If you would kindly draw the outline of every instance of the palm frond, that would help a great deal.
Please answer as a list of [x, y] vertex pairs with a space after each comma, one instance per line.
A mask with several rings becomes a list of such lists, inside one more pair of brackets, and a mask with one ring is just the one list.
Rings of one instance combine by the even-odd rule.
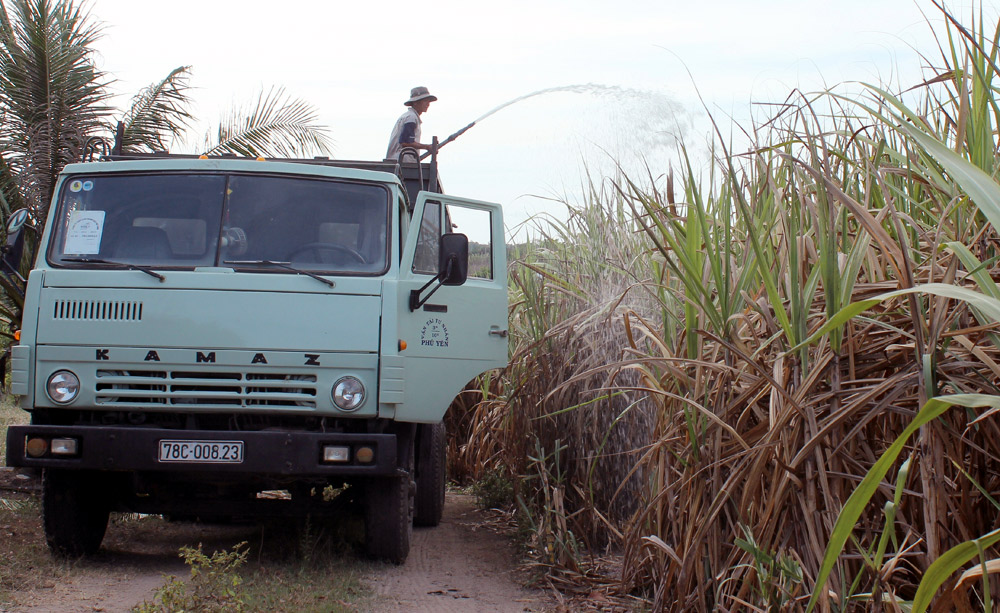
[[16, 170], [11, 164], [6, 155], [0, 153], [0, 219], [5, 221], [11, 212], [23, 207], [23, 200], [21, 196], [20, 187], [17, 181]]
[[217, 131], [217, 137], [214, 144], [206, 137], [205, 153], [209, 155], [228, 153], [251, 157], [305, 157], [313, 155], [329, 155], [332, 141], [327, 134], [327, 128], [317, 123], [315, 109], [304, 101], [287, 96], [283, 88], [272, 88], [268, 91], [260, 93], [254, 106], [241, 109], [236, 109], [222, 122]]
[[170, 138], [181, 137], [193, 117], [189, 111], [190, 102], [189, 91], [190, 66], [182, 66], [172, 70], [166, 78], [145, 88], [134, 97], [130, 106], [123, 119], [124, 130], [122, 144], [123, 151], [130, 152], [167, 150]]
[[9, 17], [5, 5], [0, 1], [0, 45], [6, 47], [13, 38], [13, 32]]
[[77, 160], [87, 138], [101, 129], [103, 119], [110, 111], [104, 104], [107, 98], [103, 73], [96, 68], [92, 60], [92, 48], [101, 31], [78, 6], [68, 0], [14, 0], [11, 4], [12, 21], [0, 17], [0, 104], [5, 120], [0, 128], [0, 136], [19, 160], [23, 192], [31, 204], [44, 218], [44, 210], [53, 190], [57, 174], [65, 164]]

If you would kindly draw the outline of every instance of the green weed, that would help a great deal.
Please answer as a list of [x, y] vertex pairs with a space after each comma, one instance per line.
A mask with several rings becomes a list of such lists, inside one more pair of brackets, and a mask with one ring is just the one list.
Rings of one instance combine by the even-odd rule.
[[578, 570], [584, 546], [572, 532], [569, 514], [565, 503], [567, 482], [561, 457], [568, 448], [557, 439], [555, 449], [548, 453], [537, 439], [534, 452], [530, 457], [530, 472], [524, 479], [532, 484], [518, 499], [522, 520], [527, 522], [530, 533], [529, 547], [543, 565]]
[[744, 536], [735, 540], [735, 545], [752, 557], [748, 564], [756, 578], [754, 589], [756, 597], [755, 601], [766, 611], [778, 611], [794, 600], [802, 590], [803, 577], [801, 568], [797, 561], [786, 552], [773, 552], [762, 549], [757, 542], [750, 527], [742, 524], [741, 529]]
[[[228, 551], [224, 550], [207, 555], [201, 548], [181, 548], [180, 554], [190, 568], [190, 578], [186, 582], [174, 577], [168, 577], [163, 586], [157, 589], [153, 599], [133, 609], [133, 613], [167, 613], [188, 612], [207, 613], [240, 612], [296, 613], [303, 611], [317, 611], [330, 612], [353, 611], [373, 598], [372, 590], [363, 582], [363, 574], [368, 568], [367, 564], [344, 558], [326, 557], [309, 561], [297, 560], [293, 562], [260, 564], [248, 568], [248, 546], [241, 542]], [[310, 534], [309, 530], [302, 530], [299, 545]], [[306, 547], [315, 553], [316, 546]]]
[[499, 469], [490, 469], [479, 479], [471, 484], [471, 492], [475, 497], [479, 507], [485, 509], [508, 509], [513, 506], [515, 499], [514, 486], [512, 480]]
[[244, 580], [238, 571], [246, 562], [247, 555], [246, 542], [234, 545], [231, 551], [221, 550], [206, 556], [200, 544], [197, 548], [181, 547], [179, 555], [191, 569], [188, 583], [175, 577], [168, 577], [165, 584], [157, 589], [152, 602], [145, 602], [132, 610], [136, 613], [172, 613], [181, 612], [218, 613], [247, 611], [247, 598], [244, 591]]

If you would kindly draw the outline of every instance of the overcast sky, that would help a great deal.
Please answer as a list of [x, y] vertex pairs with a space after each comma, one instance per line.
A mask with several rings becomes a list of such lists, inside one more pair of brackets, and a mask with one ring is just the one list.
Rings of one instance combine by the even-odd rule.
[[[91, 17], [105, 25], [98, 64], [115, 79], [121, 108], [131, 95], [182, 65], [192, 66], [198, 124], [187, 144], [175, 146], [174, 151], [195, 151], [209, 125], [216, 125], [229, 107], [249, 104], [263, 88], [278, 86], [315, 106], [335, 142], [335, 158], [382, 159], [390, 131], [413, 85], [426, 85], [439, 99], [424, 116], [423, 141], [437, 134], [442, 139], [501, 104], [541, 89], [588, 85], [531, 97], [493, 114], [441, 151], [441, 171], [448, 193], [503, 203], [509, 227], [537, 212], [560, 210], [542, 198], [576, 195], [586, 166], [599, 174], [611, 167], [611, 157], [633, 169], [641, 158], [657, 171], [675, 159], [675, 134], [695, 146], [705, 142], [705, 114], [696, 95], [697, 86], [717, 120], [732, 116], [746, 123], [751, 101], [782, 100], [793, 87], [811, 91], [846, 81], [916, 84], [921, 76], [919, 52], [935, 60], [939, 56], [924, 15], [940, 27], [942, 14], [928, 0], [785, 0], [533, 1], [511, 0], [502, 3], [303, 0], [173, 0], [168, 3], [143, 0], [89, 0]], [[971, 0], [947, 3], [964, 22], [969, 22]], [[996, 23], [999, 0], [982, 3], [987, 23]]]

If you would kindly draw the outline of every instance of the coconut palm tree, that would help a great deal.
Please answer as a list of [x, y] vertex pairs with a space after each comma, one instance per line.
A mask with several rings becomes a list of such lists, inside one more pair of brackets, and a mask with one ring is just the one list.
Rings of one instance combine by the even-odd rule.
[[[95, 66], [93, 45], [101, 35], [100, 25], [93, 22], [77, 0], [0, 0], [0, 223], [16, 208], [29, 208], [34, 228], [42, 228], [59, 173], [67, 163], [78, 161], [92, 136], [111, 141], [116, 133], [115, 110], [108, 105], [110, 78]], [[316, 123], [316, 112], [310, 105], [286, 95], [283, 89], [272, 89], [259, 95], [255, 104], [231, 112], [215, 131], [216, 138], [206, 138], [204, 152], [211, 154], [232, 153], [249, 156], [301, 156], [329, 154], [331, 142], [324, 128]], [[190, 110], [190, 66], [181, 66], [137, 94], [121, 117], [121, 152], [130, 153], [166, 150], [171, 142], [183, 136], [193, 120]], [[28, 233], [19, 275], [5, 269], [0, 276], [0, 338], [9, 337], [7, 324], [19, 321], [25, 275], [34, 259], [36, 237]]]
[[206, 136], [203, 152], [208, 155], [218, 155], [228, 153], [251, 157], [307, 157], [315, 155], [329, 155], [332, 143], [326, 133], [326, 129], [317, 123], [315, 109], [304, 101], [290, 97], [283, 88], [272, 88], [266, 92], [262, 90], [258, 95], [255, 103], [231, 110], [214, 132]]
[[[261, 91], [254, 102], [230, 109], [218, 126], [205, 135], [200, 152], [207, 155], [232, 154], [249, 157], [304, 157], [329, 154], [332, 144], [325, 127], [317, 123], [316, 109], [302, 100], [291, 97], [280, 86]], [[164, 79], [147, 87], [134, 97], [122, 120], [121, 152], [126, 153], [168, 151], [174, 138], [183, 140], [194, 118], [189, 112], [190, 66], [182, 66], [175, 69]]]
[[125, 112], [121, 121], [123, 130], [121, 146], [123, 152], [160, 151], [168, 151], [171, 140], [182, 137], [193, 118], [189, 110], [190, 104], [190, 66], [181, 66], [171, 71], [164, 79], [148, 86], [133, 97], [129, 109]]
[[16, 178], [19, 196], [23, 204], [31, 209], [38, 221], [42, 221], [59, 172], [65, 164], [78, 159], [87, 138], [103, 131], [111, 110], [107, 105], [106, 76], [94, 65], [92, 46], [99, 36], [99, 29], [78, 6], [67, 0], [15, 0], [0, 3], [0, 143], [3, 157], [12, 177]]
[[[59, 172], [65, 164], [79, 159], [88, 138], [95, 136], [109, 137], [114, 133], [108, 88], [109, 78], [93, 64], [93, 45], [100, 35], [100, 29], [74, 0], [0, 0], [0, 209], [10, 210], [15, 206], [29, 206], [40, 227]], [[331, 143], [325, 128], [317, 124], [315, 108], [286, 94], [282, 87], [260, 92], [255, 103], [231, 111], [215, 131], [214, 138], [206, 138], [204, 152], [210, 154], [232, 153], [249, 156], [301, 156], [329, 154]], [[190, 66], [180, 66], [136, 95], [122, 117], [122, 152], [165, 151], [172, 140], [183, 136], [193, 119], [190, 110]]]

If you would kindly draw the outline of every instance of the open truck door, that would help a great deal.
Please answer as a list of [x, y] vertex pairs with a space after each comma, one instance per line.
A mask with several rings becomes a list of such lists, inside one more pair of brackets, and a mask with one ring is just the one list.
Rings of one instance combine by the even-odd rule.
[[[502, 211], [500, 205], [422, 191], [416, 201], [401, 260], [397, 299], [398, 338], [407, 345], [396, 357], [384, 357], [381, 400], [396, 399], [395, 420], [433, 423], [441, 420], [447, 408], [466, 383], [485, 371], [506, 366], [508, 356], [507, 339], [508, 323], [506, 257]], [[457, 249], [461, 242], [456, 234], [468, 236], [468, 258], [466, 263]]]

